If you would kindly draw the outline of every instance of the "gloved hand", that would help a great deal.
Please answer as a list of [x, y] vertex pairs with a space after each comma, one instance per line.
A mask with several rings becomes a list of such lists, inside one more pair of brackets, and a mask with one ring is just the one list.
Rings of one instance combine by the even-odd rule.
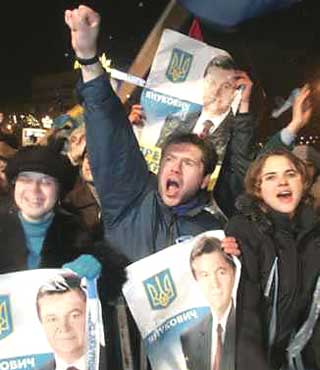
[[97, 278], [100, 274], [102, 269], [101, 263], [93, 256], [89, 254], [83, 254], [71, 262], [67, 263], [62, 266], [64, 268], [68, 268], [78, 274], [81, 278], [84, 277], [91, 279]]

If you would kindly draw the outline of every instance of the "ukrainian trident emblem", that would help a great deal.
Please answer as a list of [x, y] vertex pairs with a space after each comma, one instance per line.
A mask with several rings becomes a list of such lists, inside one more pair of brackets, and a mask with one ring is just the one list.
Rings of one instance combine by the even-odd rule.
[[177, 48], [173, 48], [170, 61], [166, 72], [166, 76], [170, 81], [175, 83], [184, 82], [186, 79], [190, 70], [193, 58], [193, 55], [182, 50]]
[[151, 277], [143, 282], [147, 295], [150, 304], [153, 310], [158, 310], [163, 309], [169, 306], [173, 302], [176, 297], [176, 289], [169, 269], [167, 269]]
[[9, 296], [3, 295], [1, 296], [0, 297], [0, 340], [3, 339], [12, 333], [12, 321], [10, 305]]

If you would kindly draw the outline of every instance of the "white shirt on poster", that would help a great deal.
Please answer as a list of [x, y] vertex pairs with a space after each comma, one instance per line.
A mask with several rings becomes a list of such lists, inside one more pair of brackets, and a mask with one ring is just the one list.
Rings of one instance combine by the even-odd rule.
[[55, 370], [66, 370], [71, 367], [75, 368], [79, 370], [86, 370], [87, 366], [86, 365], [86, 360], [85, 356], [83, 356], [76, 361], [72, 363], [68, 364], [63, 360], [62, 359], [55, 356], [56, 368]]

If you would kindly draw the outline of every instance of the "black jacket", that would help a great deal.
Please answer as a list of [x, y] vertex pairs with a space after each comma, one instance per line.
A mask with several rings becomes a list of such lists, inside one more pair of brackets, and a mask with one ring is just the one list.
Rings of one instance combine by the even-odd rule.
[[87, 229], [92, 233], [98, 237], [103, 237], [103, 226], [102, 224], [100, 207], [96, 199], [92, 193], [88, 184], [80, 178], [79, 179], [75, 187], [64, 198], [62, 204], [63, 208], [69, 212], [78, 216], [80, 223]]
[[238, 202], [239, 215], [233, 217], [229, 222], [226, 229], [227, 235], [236, 237], [240, 243], [242, 254], [242, 272], [240, 286], [242, 306], [258, 313], [262, 324], [266, 348], [268, 339], [268, 328], [272, 315], [273, 295], [275, 287], [273, 282], [269, 297], [264, 296], [267, 284], [274, 261], [278, 256], [279, 285], [276, 306], [277, 319], [276, 324], [276, 334], [272, 350], [272, 364], [276, 366], [285, 361], [286, 351], [290, 338], [306, 318], [311, 301], [312, 293], [315, 287], [316, 280], [320, 270], [320, 221], [311, 208], [302, 205], [293, 219], [291, 220], [286, 216], [273, 211], [263, 212], [255, 200], [248, 196], [242, 196]]

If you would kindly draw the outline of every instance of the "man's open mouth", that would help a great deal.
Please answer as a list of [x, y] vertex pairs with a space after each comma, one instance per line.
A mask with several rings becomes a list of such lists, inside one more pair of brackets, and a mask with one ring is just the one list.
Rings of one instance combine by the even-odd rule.
[[180, 185], [176, 180], [168, 179], [166, 183], [166, 193], [169, 195], [173, 195], [180, 189]]

